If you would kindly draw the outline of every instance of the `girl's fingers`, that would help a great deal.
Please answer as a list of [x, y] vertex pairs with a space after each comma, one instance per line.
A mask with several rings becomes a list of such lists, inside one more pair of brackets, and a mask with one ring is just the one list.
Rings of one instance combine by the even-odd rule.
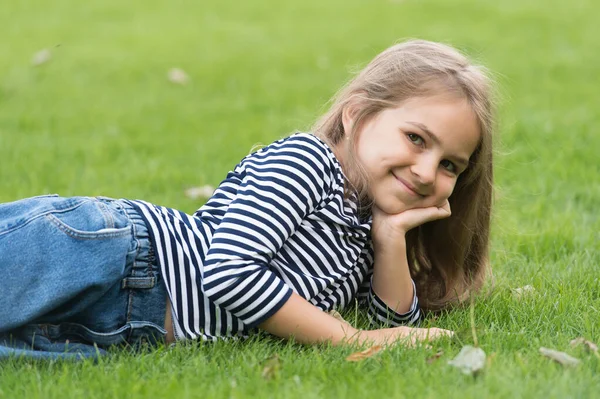
[[450, 205], [448, 200], [444, 200], [446, 201], [440, 206], [438, 206], [438, 208], [443, 210], [448, 213], [448, 216], [452, 215], [451, 214], [451, 210]]
[[396, 343], [400, 343], [411, 347], [416, 345], [421, 342], [425, 342], [439, 339], [443, 337], [451, 337], [455, 334], [453, 331], [436, 328], [426, 328], [404, 327], [397, 327]]
[[450, 212], [449, 207], [435, 207], [421, 208], [417, 208], [409, 210], [397, 215], [399, 222], [405, 225], [408, 229], [413, 228], [422, 224], [433, 221], [449, 217], [451, 213]]
[[413, 208], [394, 215], [385, 213], [376, 207], [373, 207], [373, 230], [376, 235], [380, 229], [384, 236], [388, 236], [387, 231], [405, 232], [425, 223], [449, 217], [451, 213], [449, 202], [446, 200], [444, 203], [437, 206], [432, 206], [424, 208]]
[[446, 330], [438, 328], [415, 328], [416, 332], [415, 330], [417, 336], [422, 339], [431, 338], [438, 338], [444, 336], [451, 336], [455, 333], [454, 332], [450, 330]]
[[383, 329], [362, 331], [362, 337], [361, 341], [365, 343], [381, 345], [386, 345], [401, 344], [411, 346], [423, 341], [429, 341], [438, 339], [444, 337], [452, 337], [455, 333], [450, 330], [446, 330], [438, 328], [420, 328], [404, 326], [396, 327]]

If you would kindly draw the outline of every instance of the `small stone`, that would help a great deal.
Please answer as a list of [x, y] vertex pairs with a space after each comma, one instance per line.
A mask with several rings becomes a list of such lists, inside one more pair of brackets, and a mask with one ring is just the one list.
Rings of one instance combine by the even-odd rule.
[[467, 345], [464, 346], [456, 357], [448, 362], [449, 365], [459, 368], [463, 373], [468, 375], [472, 375], [482, 370], [486, 363], [486, 355], [484, 351], [480, 348]]
[[37, 66], [41, 65], [47, 62], [52, 58], [52, 54], [50, 50], [48, 49], [43, 49], [34, 54], [31, 61], [32, 65]]
[[169, 81], [176, 84], [182, 85], [186, 85], [189, 81], [189, 77], [186, 72], [179, 68], [171, 68], [168, 72], [167, 76]]

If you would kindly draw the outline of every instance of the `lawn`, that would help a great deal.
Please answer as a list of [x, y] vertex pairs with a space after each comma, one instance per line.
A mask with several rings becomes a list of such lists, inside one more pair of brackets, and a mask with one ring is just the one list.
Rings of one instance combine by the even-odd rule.
[[[376, 397], [544, 398], [595, 397], [600, 391], [600, 359], [580, 347], [572, 348], [569, 341], [578, 337], [600, 342], [600, 219], [597, 213], [600, 205], [600, 91], [597, 84], [600, 65], [599, 4], [591, 0], [508, 0], [496, 2], [479, 0], [265, 1], [140, 1], [3, 0], [0, 21], [0, 203], [43, 193], [140, 198], [193, 213], [203, 202], [184, 196], [187, 187], [216, 184], [256, 144], [266, 144], [295, 130], [307, 130], [331, 96], [350, 75], [381, 50], [401, 38], [416, 37], [453, 43], [496, 72], [500, 96], [492, 254], [495, 284], [489, 296], [475, 300], [473, 312], [478, 345], [489, 355], [484, 371], [473, 378], [446, 364], [467, 344], [473, 344], [469, 307], [430, 318], [425, 323], [458, 331], [457, 338], [414, 349], [395, 347], [357, 364], [344, 360], [355, 348], [305, 347], [261, 336], [248, 341], [183, 345], [137, 354], [121, 351], [96, 363], [45, 363], [15, 360], [0, 362], [0, 398], [151, 398]], [[563, 351], [582, 360], [578, 367], [564, 367], [540, 355], [540, 346]], [[174, 67], [182, 68], [190, 78], [185, 86], [169, 82], [166, 71]], [[40, 65], [32, 66], [32, 57], [45, 48], [52, 57]], [[519, 297], [512, 289], [528, 285], [535, 289]], [[354, 322], [353, 308], [345, 314]]]

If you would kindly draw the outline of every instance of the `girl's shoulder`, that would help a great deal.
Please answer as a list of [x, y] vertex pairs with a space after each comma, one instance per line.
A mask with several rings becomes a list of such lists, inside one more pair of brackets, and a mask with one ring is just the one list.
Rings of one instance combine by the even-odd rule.
[[275, 141], [259, 149], [245, 157], [233, 171], [239, 176], [244, 176], [249, 173], [254, 176], [258, 175], [269, 176], [272, 181], [279, 176], [284, 181], [290, 178], [299, 184], [311, 186], [322, 192], [323, 196], [328, 198], [337, 194], [343, 195], [344, 177], [341, 167], [333, 152], [327, 144], [313, 134], [300, 132]]
[[291, 162], [298, 161], [310, 163], [312, 167], [336, 175], [342, 171], [341, 166], [330, 147], [319, 138], [310, 133], [298, 132], [273, 142], [261, 148], [245, 157], [243, 161], [250, 162], [258, 160], [265, 161], [283, 162], [287, 161]]

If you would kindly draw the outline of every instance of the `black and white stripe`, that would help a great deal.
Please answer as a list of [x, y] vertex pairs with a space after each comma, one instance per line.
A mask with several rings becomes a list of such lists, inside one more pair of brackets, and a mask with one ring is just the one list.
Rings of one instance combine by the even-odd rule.
[[373, 261], [373, 252], [370, 240], [370, 221], [359, 220], [356, 204], [344, 198], [344, 179], [340, 165], [327, 145], [313, 135], [299, 133], [274, 143], [244, 158], [219, 186], [209, 201], [192, 215], [139, 200], [129, 201], [141, 212], [149, 227], [173, 308], [175, 332], [178, 339], [212, 339], [231, 336], [247, 336], [250, 330], [275, 313], [288, 299], [292, 292], [296, 292], [324, 311], [343, 308], [357, 298], [366, 304], [371, 320], [377, 324], [399, 325], [418, 321], [420, 313], [416, 295], [410, 311], [405, 314], [396, 314], [375, 295], [370, 285]]

